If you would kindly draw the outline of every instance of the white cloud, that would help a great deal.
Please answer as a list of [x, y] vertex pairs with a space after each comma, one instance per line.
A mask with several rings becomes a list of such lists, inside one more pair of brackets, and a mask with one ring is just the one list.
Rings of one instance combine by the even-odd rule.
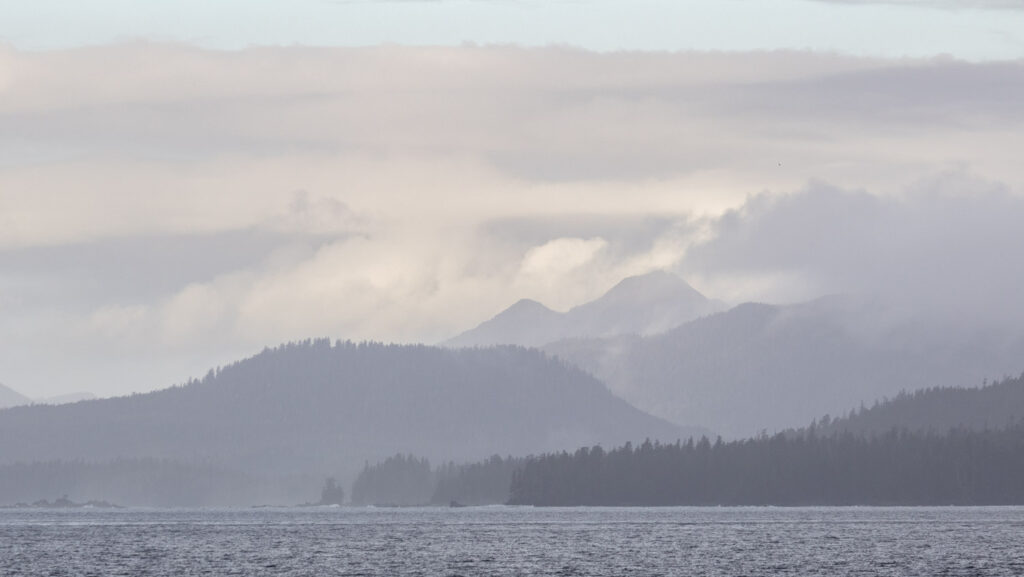
[[607, 242], [601, 238], [582, 239], [578, 238], [558, 238], [550, 241], [541, 246], [531, 248], [524, 257], [521, 267], [521, 273], [528, 277], [534, 276], [544, 278], [556, 277], [569, 273], [593, 260], [598, 252], [607, 247]]
[[127, 342], [137, 339], [145, 334], [150, 313], [148, 307], [141, 305], [112, 305], [101, 307], [90, 315], [88, 328], [90, 336], [94, 335], [104, 338]]
[[901, 6], [927, 8], [936, 8], [962, 10], [973, 10], [977, 9], [990, 10], [1019, 10], [1024, 9], [1024, 4], [1016, 0], [815, 0], [815, 1], [839, 4], [862, 5], [888, 4]]
[[1017, 289], [1024, 284], [1024, 273], [1016, 264], [1023, 256], [1019, 249], [1024, 246], [1024, 230], [1016, 224], [1024, 220], [1024, 196], [1002, 184], [981, 179], [962, 172], [943, 173], [921, 181], [897, 195], [879, 195], [814, 183], [791, 195], [759, 195], [751, 198], [742, 208], [725, 214], [715, 225], [714, 237], [689, 252], [684, 267], [700, 275], [727, 280], [746, 279], [745, 283], [732, 283], [747, 289], [740, 294], [745, 299], [776, 301], [798, 300], [829, 293], [849, 293], [874, 296], [899, 307], [952, 319], [1012, 326], [1024, 321], [1018, 302]]
[[[977, 302], [1002, 302], [1010, 279], [995, 263], [1022, 246], [1012, 235], [997, 236], [986, 222], [1014, 212], [1024, 180], [1018, 149], [1024, 114], [1024, 63], [968, 64], [947, 59], [884, 61], [805, 53], [715, 54], [586, 53], [578, 50], [495, 48], [256, 49], [216, 52], [167, 45], [133, 44], [33, 54], [0, 47], [0, 280], [4, 303], [17, 303], [17, 317], [0, 316], [0, 363], [25, 390], [38, 396], [91, 387], [100, 393], [140, 388], [116, 369], [126, 340], [152, 370], [151, 387], [169, 384], [238, 352], [308, 336], [436, 341], [460, 332], [526, 296], [563, 309], [598, 295], [626, 275], [675, 267], [714, 297], [792, 299], [893, 278], [903, 287], [928, 288], [899, 275], [906, 259], [921, 263], [922, 277], [940, 283], [938, 271], [967, 271], [955, 278], [997, 278], [999, 283], [955, 286]], [[63, 349], [83, 351], [77, 375], [95, 370], [90, 386], [51, 362], [51, 337], [67, 324], [84, 328], [61, 337]], [[1005, 185], [997, 195], [964, 175], [976, 174]], [[939, 174], [921, 186], [933, 193], [904, 192], [906, 184]], [[986, 258], [987, 242], [1002, 247]]]

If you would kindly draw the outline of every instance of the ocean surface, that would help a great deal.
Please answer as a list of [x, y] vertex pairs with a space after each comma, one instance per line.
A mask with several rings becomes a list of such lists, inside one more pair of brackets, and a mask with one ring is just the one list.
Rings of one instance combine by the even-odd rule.
[[210, 575], [407, 576], [548, 575], [552, 576], [763, 575], [921, 575], [1024, 575], [1024, 508], [598, 508], [542, 509], [509, 507], [400, 509], [322, 508], [167, 510], [0, 510], [0, 576]]

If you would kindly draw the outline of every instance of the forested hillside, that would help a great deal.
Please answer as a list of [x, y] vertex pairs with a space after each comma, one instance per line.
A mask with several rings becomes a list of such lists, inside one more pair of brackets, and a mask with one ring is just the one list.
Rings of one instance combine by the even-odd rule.
[[493, 455], [485, 460], [464, 464], [449, 463], [432, 469], [428, 459], [399, 454], [374, 464], [366, 464], [353, 484], [351, 503], [357, 505], [388, 505], [395, 506], [440, 505], [481, 505], [506, 503], [513, 475], [522, 466], [526, 459]]
[[649, 442], [607, 450], [599, 446], [526, 458], [502, 458], [432, 470], [427, 461], [399, 455], [364, 469], [357, 482], [364, 495], [355, 504], [500, 503], [547, 505], [867, 504], [1024, 503], [1024, 489], [1016, 490], [1014, 483], [1024, 480], [1024, 418], [1024, 375], [976, 388], [930, 388], [885, 399], [840, 418], [826, 416], [801, 429], [734, 442], [702, 440], [668, 444]]
[[[315, 340], [281, 346], [215, 371], [185, 385], [151, 393], [68, 405], [18, 407], [0, 411], [0, 463], [75, 460], [97, 464], [123, 459], [155, 459], [204, 464], [259, 477], [306, 479], [307, 495], [267, 496], [268, 500], [313, 500], [326, 475], [350, 480], [366, 461], [373, 462], [398, 452], [415, 453], [441, 462], [480, 459], [493, 454], [527, 454], [595, 443], [616, 444], [649, 436], [669, 441], [703, 432], [682, 429], [639, 411], [607, 391], [603, 384], [581, 371], [536, 351], [513, 347], [467, 350]], [[8, 500], [0, 486], [0, 503]]]
[[940, 435], [893, 430], [877, 437], [848, 434], [823, 436], [808, 432], [793, 436], [781, 434], [734, 442], [709, 442], [706, 438], [694, 443], [628, 445], [608, 451], [598, 447], [529, 458], [512, 480], [510, 503], [541, 506], [616, 505], [1024, 505], [1024, 425], [1005, 429], [981, 431], [952, 430]]
[[1010, 378], [980, 387], [934, 387], [911, 392], [902, 392], [890, 399], [884, 399], [867, 407], [862, 407], [840, 418], [826, 417], [815, 422], [819, 432], [826, 434], [833, 432], [851, 432], [857, 434], [876, 434], [895, 428], [901, 428], [916, 431], [944, 432], [953, 428], [959, 428], [976, 430], [995, 429], [1015, 425], [1024, 421], [1024, 374], [1014, 378]]

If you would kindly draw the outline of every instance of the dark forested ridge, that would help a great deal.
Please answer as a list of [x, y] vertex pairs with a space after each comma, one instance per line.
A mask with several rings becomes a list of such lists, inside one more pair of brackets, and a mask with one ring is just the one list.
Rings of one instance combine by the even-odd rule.
[[850, 433], [821, 436], [812, 430], [793, 436], [780, 434], [741, 441], [711, 443], [705, 438], [697, 442], [665, 444], [647, 442], [606, 451], [599, 447], [530, 458], [512, 478], [510, 503], [543, 506], [615, 505], [661, 506], [684, 505], [989, 505], [1024, 504], [1024, 425], [998, 430], [971, 431], [955, 429], [942, 434], [914, 433], [894, 430], [879, 436], [857, 436]]
[[[191, 463], [214, 463], [220, 468], [258, 477], [296, 478], [294, 486], [306, 486], [305, 492], [265, 496], [268, 502], [312, 502], [326, 476], [352, 479], [364, 463], [405, 451], [443, 462], [479, 459], [492, 454], [529, 454], [594, 443], [615, 444], [648, 436], [669, 441], [702, 432], [682, 429], [641, 412], [609, 393], [602, 383], [583, 372], [536, 351], [513, 347], [455, 350], [423, 346], [335, 343], [322, 339], [284, 345], [210, 373], [202, 379], [158, 392], [65, 405], [17, 407], [0, 411], [0, 464], [75, 460], [97, 464], [124, 459], [157, 459]], [[0, 486], [0, 504], [10, 500]], [[118, 502], [116, 494], [95, 497]]]
[[899, 392], [937, 386], [961, 386], [1020, 372], [1024, 367], [1024, 337], [995, 330], [965, 330], [912, 318], [901, 318], [880, 305], [846, 297], [831, 297], [792, 306], [746, 304], [687, 323], [663, 334], [646, 337], [626, 336], [607, 339], [576, 339], [550, 344], [543, 349], [593, 373], [616, 393], [638, 407], [670, 420], [705, 426], [732, 439], [800, 427], [823, 414], [840, 414], [852, 408]]
[[356, 504], [497, 503], [552, 505], [849, 505], [1019, 504], [1024, 503], [1024, 419], [1024, 380], [1024, 375], [978, 388], [935, 388], [902, 394], [853, 411], [843, 418], [824, 417], [805, 428], [733, 442], [701, 440], [666, 444], [651, 442], [609, 450], [597, 447], [524, 458], [493, 458], [483, 462], [431, 469], [426, 461], [400, 455], [365, 469], [358, 482], [375, 490], [373, 498], [354, 500]]
[[862, 407], [840, 418], [834, 418], [827, 416], [815, 423], [820, 433], [843, 432], [852, 432], [856, 434], [876, 434], [896, 428], [904, 428], [912, 431], [943, 432], [953, 428], [979, 430], [1001, 428], [1015, 425], [1024, 421], [1024, 375], [1013, 378], [1008, 378], [980, 387], [934, 387], [911, 392], [901, 392], [893, 398], [880, 400], [869, 407]]

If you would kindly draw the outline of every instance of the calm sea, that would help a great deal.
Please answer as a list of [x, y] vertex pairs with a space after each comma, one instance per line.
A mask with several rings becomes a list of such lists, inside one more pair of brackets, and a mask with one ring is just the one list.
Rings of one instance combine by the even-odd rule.
[[0, 576], [216, 575], [403, 576], [548, 575], [554, 576], [759, 575], [1024, 575], [1024, 508], [594, 508], [550, 509], [488, 507], [449, 509], [379, 509], [335, 508], [224, 510], [0, 510]]

